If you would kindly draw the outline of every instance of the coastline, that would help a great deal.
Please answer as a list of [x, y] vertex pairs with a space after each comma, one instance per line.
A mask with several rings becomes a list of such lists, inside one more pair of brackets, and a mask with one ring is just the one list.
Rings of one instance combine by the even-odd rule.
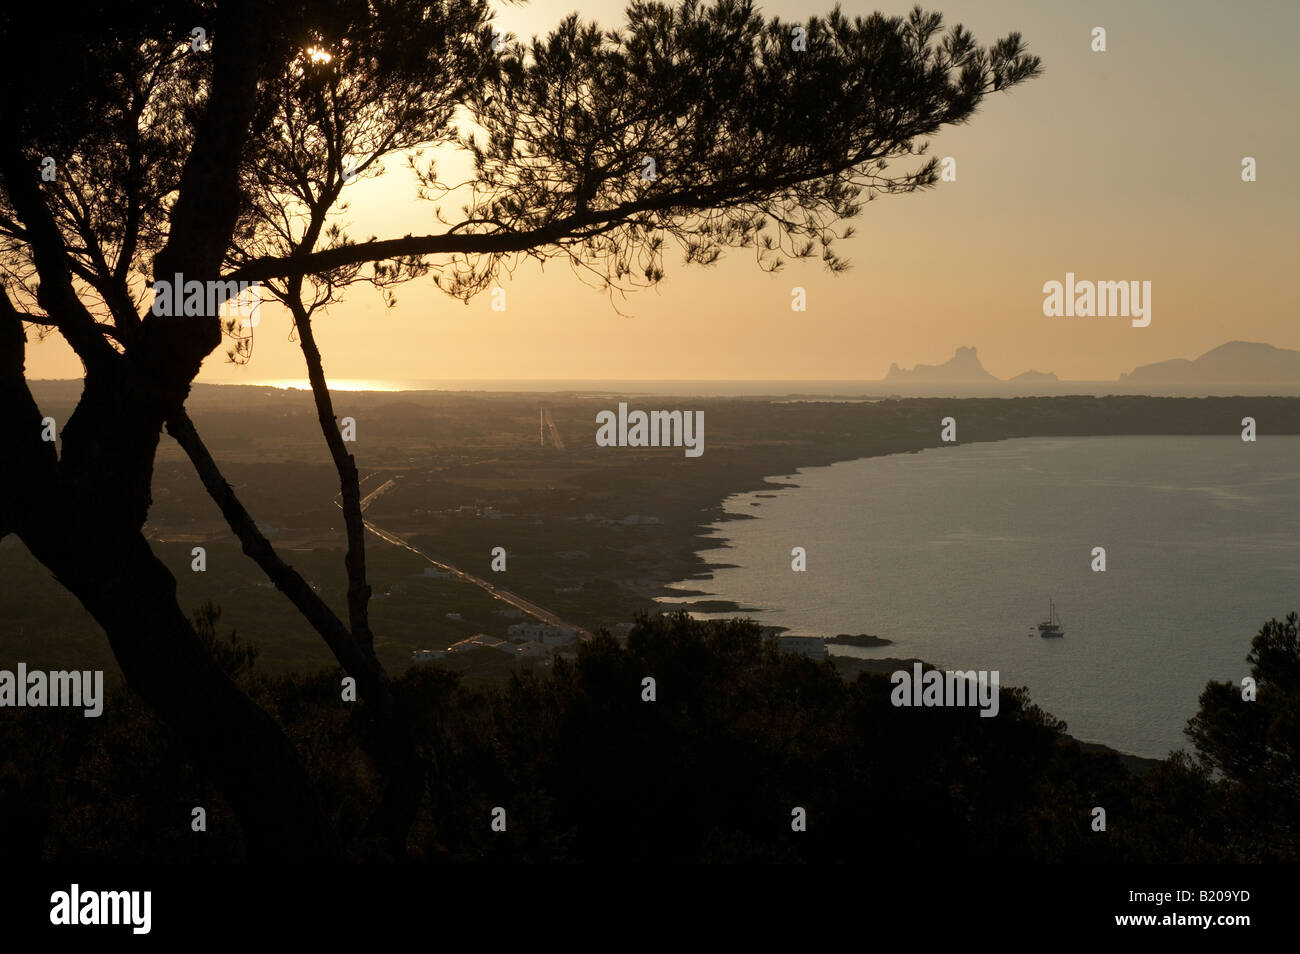
[[[801, 487], [800, 472], [808, 468], [941, 447], [940, 421], [951, 415], [959, 420], [959, 445], [1032, 437], [1178, 435], [1237, 436], [1244, 415], [1268, 421], [1268, 435], [1300, 434], [1300, 398], [1093, 398], [911, 399], [863, 403], [702, 398], [669, 399], [705, 411], [708, 444], [704, 455], [691, 459], [665, 449], [597, 448], [590, 443], [595, 416], [609, 401], [591, 396], [551, 396], [549, 404], [569, 449], [538, 446], [536, 395], [340, 394], [341, 409], [364, 423], [358, 457], [376, 487], [391, 479], [398, 485], [375, 500], [366, 516], [449, 564], [484, 574], [492, 547], [507, 544], [511, 558], [506, 588], [591, 631], [628, 622], [636, 611], [660, 612], [659, 598], [685, 598], [683, 609], [743, 616], [764, 611], [710, 595], [699, 586], [669, 589], [674, 583], [711, 580], [717, 567], [704, 560], [709, 551], [729, 548], [721, 528], [753, 514], [725, 512], [729, 496]], [[344, 606], [343, 539], [333, 501], [338, 476], [319, 450], [319, 427], [310, 394], [248, 390], [217, 406], [204, 394], [191, 413], [215, 458], [277, 548], [331, 602]], [[182, 606], [193, 609], [209, 598], [225, 606], [223, 622], [260, 648], [259, 671], [308, 671], [337, 665], [319, 638], [246, 559], [179, 449], [165, 442], [159, 449], [147, 535], [175, 576]], [[444, 648], [478, 632], [503, 632], [508, 624], [491, 598], [455, 582], [421, 578], [421, 564], [410, 553], [372, 543], [369, 548], [376, 650], [394, 674], [410, 667], [412, 650]], [[117, 671], [107, 644], [84, 610], [12, 539], [0, 555], [13, 587], [9, 606], [14, 649], [32, 665], [57, 669], [79, 660]], [[202, 541], [214, 573], [190, 573], [190, 548]], [[45, 400], [54, 415], [70, 415], [75, 394]], [[501, 656], [492, 678], [507, 675], [514, 662]], [[853, 622], [870, 634], [873, 620]]]
[[[653, 611], [659, 599], [699, 596], [712, 608], [700, 612], [745, 612], [747, 608], [696, 589], [670, 589], [672, 585], [712, 579], [720, 564], [708, 564], [702, 554], [730, 546], [719, 531], [722, 524], [755, 516], [725, 511], [726, 500], [737, 495], [800, 487], [799, 471], [849, 461], [944, 447], [939, 435], [939, 420], [950, 414], [962, 420], [959, 444], [984, 443], [1027, 437], [1078, 437], [1174, 435], [1220, 436], [1239, 433], [1241, 416], [1267, 408], [1274, 434], [1300, 434], [1300, 398], [1162, 398], [1069, 396], [1049, 398], [911, 398], [866, 404], [806, 403], [781, 405], [783, 416], [794, 419], [793, 407], [822, 425], [801, 441], [766, 439], [761, 447], [720, 446], [692, 463], [697, 469], [715, 468], [703, 492], [683, 501], [672, 500], [657, 478], [637, 487], [639, 496], [673, 531], [653, 566], [642, 565], [634, 593], [641, 608]], [[682, 552], [682, 540], [691, 542], [690, 552]], [[869, 632], [871, 620], [860, 622]], [[692, 516], [682, 520], [683, 507]]]

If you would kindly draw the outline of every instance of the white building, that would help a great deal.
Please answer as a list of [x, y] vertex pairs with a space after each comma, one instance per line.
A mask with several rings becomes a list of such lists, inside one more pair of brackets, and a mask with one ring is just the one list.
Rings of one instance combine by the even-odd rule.
[[568, 628], [544, 623], [529, 622], [513, 624], [507, 628], [507, 639], [517, 642], [536, 641], [548, 646], [566, 645], [574, 641], [577, 637], [576, 631]]

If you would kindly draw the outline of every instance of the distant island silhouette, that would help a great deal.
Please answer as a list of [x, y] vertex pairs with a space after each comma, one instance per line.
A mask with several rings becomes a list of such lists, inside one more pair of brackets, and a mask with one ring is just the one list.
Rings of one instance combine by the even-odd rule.
[[1120, 374], [1115, 381], [1062, 381], [1055, 373], [1029, 370], [1004, 380], [985, 370], [974, 346], [959, 346], [948, 361], [938, 365], [920, 364], [907, 370], [894, 363], [879, 384], [913, 396], [923, 390], [933, 394], [936, 387], [951, 388], [956, 392], [1001, 393], [1066, 393], [1086, 385], [1086, 390], [1125, 393], [1198, 393], [1283, 394], [1300, 393], [1300, 352], [1258, 342], [1230, 341], [1194, 359], [1177, 358], [1139, 366], [1130, 372]]
[[884, 380], [888, 382], [915, 383], [929, 382], [959, 383], [977, 383], [994, 382], [999, 380], [985, 369], [978, 358], [976, 348], [972, 347], [958, 347], [952, 358], [944, 364], [936, 365], [919, 364], [911, 370], [902, 369], [897, 363], [892, 364]]
[[1230, 341], [1192, 360], [1177, 358], [1136, 367], [1131, 373], [1120, 375], [1120, 382], [1207, 384], [1245, 382], [1295, 383], [1300, 381], [1300, 351], [1278, 348], [1265, 343], [1238, 341]]
[[[865, 398], [906, 397], [1015, 397], [1081, 395], [1146, 395], [1157, 397], [1244, 396], [1300, 396], [1300, 350], [1285, 349], [1261, 342], [1230, 341], [1192, 359], [1178, 358], [1142, 365], [1109, 380], [1060, 379], [1055, 372], [1030, 369], [1008, 378], [998, 378], [983, 367], [975, 346], [957, 347], [949, 360], [940, 364], [919, 364], [909, 370], [892, 363], [884, 379], [711, 381], [703, 380], [483, 380], [374, 382], [375, 387], [343, 387], [344, 392], [410, 392], [439, 391], [469, 393], [601, 393], [611, 395], [643, 394], [820, 397], [831, 395]], [[191, 401], [225, 400], [221, 392], [245, 387], [281, 393], [287, 385], [281, 382], [216, 383], [199, 381], [192, 388]], [[31, 380], [41, 399], [75, 402], [83, 389], [82, 379]]]

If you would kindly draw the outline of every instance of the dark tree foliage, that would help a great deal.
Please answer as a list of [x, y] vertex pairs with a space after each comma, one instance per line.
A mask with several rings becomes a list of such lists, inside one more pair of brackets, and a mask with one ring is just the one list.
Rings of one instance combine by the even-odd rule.
[[[102, 626], [127, 681], [221, 789], [254, 855], [297, 858], [332, 855], [352, 824], [324, 814], [330, 783], [309, 777], [310, 760], [269, 706], [232, 681], [176, 600], [176, 581], [145, 538], [154, 461], [164, 429], [182, 446], [247, 554], [321, 636], [356, 685], [372, 724], [366, 757], [381, 794], [368, 803], [365, 833], [394, 857], [408, 850], [426, 769], [394, 684], [373, 654], [356, 465], [339, 440], [311, 319], [355, 282], [371, 282], [391, 298], [394, 285], [431, 272], [446, 293], [467, 299], [522, 256], [560, 257], [614, 289], [659, 281], [669, 237], [689, 262], [711, 263], [725, 247], [751, 248], [765, 268], [817, 253], [832, 271], [845, 266], [832, 250], [839, 226], [877, 195], [924, 189], [936, 180], [923, 137], [971, 118], [987, 94], [1011, 88], [1040, 72], [1016, 33], [980, 48], [960, 25], [944, 33], [938, 14], [848, 19], [838, 12], [797, 25], [760, 17], [749, 0], [632, 4], [625, 25], [609, 31], [570, 18], [531, 44], [495, 35], [487, 0], [145, 0], [137, 3], [5, 4], [0, 11], [0, 372], [0, 535], [15, 534]], [[154, 315], [149, 284], [179, 274], [188, 282], [261, 281], [289, 309], [301, 338], [323, 431], [338, 469], [347, 529], [348, 614], [344, 620], [275, 552], [218, 468], [184, 408], [201, 363], [231, 335], [235, 360], [251, 357], [250, 333], [214, 314]], [[414, 164], [421, 198], [461, 202], [458, 213], [434, 207], [437, 233], [352, 240], [339, 223], [343, 185], [399, 157]], [[84, 363], [84, 391], [57, 444], [42, 440], [42, 415], [25, 378], [26, 341], [59, 334]], [[444, 147], [469, 153], [475, 174], [463, 191], [441, 181], [434, 160]]]
[[1300, 861], [1300, 618], [1293, 612], [1283, 621], [1269, 620], [1254, 638], [1247, 658], [1258, 695], [1252, 700], [1243, 699], [1243, 686], [1230, 683], [1209, 683], [1200, 698], [1200, 712], [1188, 723], [1187, 734], [1197, 748], [1202, 766], [1224, 780], [1230, 824], [1229, 836], [1235, 850], [1251, 861]]
[[[624, 646], [604, 634], [544, 675], [520, 675], [496, 690], [468, 690], [444, 669], [415, 667], [397, 682], [420, 751], [434, 766], [411, 832], [411, 856], [426, 861], [499, 861], [861, 862], [864, 858], [906, 869], [942, 858], [988, 862], [1223, 862], [1255, 860], [1259, 841], [1241, 836], [1264, 821], [1271, 836], [1285, 815], [1256, 817], [1236, 788], [1179, 752], [1138, 778], [1112, 754], [1085, 751], [1019, 689], [1002, 688], [999, 716], [986, 720], [974, 708], [894, 708], [888, 676], [865, 673], [848, 683], [828, 664], [778, 653], [752, 621], [696, 622], [682, 615], [640, 619]], [[117, 697], [93, 732], [79, 714], [54, 723], [29, 711], [0, 725], [0, 834], [20, 857], [86, 861], [122, 855], [170, 860], [239, 859], [245, 849], [228, 829], [229, 809], [171, 732], [127, 692]], [[211, 630], [219, 614], [207, 606], [199, 611], [200, 629], [223, 666], [291, 734], [348, 858], [382, 858], [384, 846], [366, 831], [365, 816], [382, 783], [373, 770], [377, 723], [362, 709], [336, 706], [337, 672], [269, 680], [257, 676], [248, 646]], [[156, 819], [207, 806], [210, 834], [197, 841], [181, 826], [159, 826]], [[490, 830], [491, 810], [506, 808], [509, 838]], [[1093, 832], [1091, 810], [1107, 808], [1107, 832]], [[807, 832], [791, 831], [791, 810], [807, 810]], [[642, 701], [644, 677], [656, 678], [657, 701]]]

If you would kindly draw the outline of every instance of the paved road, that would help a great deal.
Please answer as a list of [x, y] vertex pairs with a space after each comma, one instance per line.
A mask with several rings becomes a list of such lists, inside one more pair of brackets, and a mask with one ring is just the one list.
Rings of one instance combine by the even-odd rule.
[[361, 500], [360, 507], [363, 513], [373, 501], [376, 498], [396, 486], [396, 480], [390, 479], [383, 484], [374, 491]]
[[[590, 637], [590, 633], [582, 628], [566, 622], [554, 613], [535, 603], [491, 583], [484, 579], [432, 558], [400, 537], [363, 519], [365, 527], [385, 542], [408, 550], [444, 572], [448, 572], [461, 581], [477, 586], [491, 594], [494, 598], [502, 601], [545, 623], [571, 629], [581, 637]], [[362, 506], [363, 511], [371, 500], [395, 486], [395, 481], [389, 480], [363, 499]], [[361, 478], [362, 484], [373, 474]], [[334, 502], [341, 508], [337, 495]]]
[[549, 431], [553, 444], [556, 449], [565, 450], [565, 444], [554, 422], [550, 406], [545, 406], [542, 411], [545, 424]]

